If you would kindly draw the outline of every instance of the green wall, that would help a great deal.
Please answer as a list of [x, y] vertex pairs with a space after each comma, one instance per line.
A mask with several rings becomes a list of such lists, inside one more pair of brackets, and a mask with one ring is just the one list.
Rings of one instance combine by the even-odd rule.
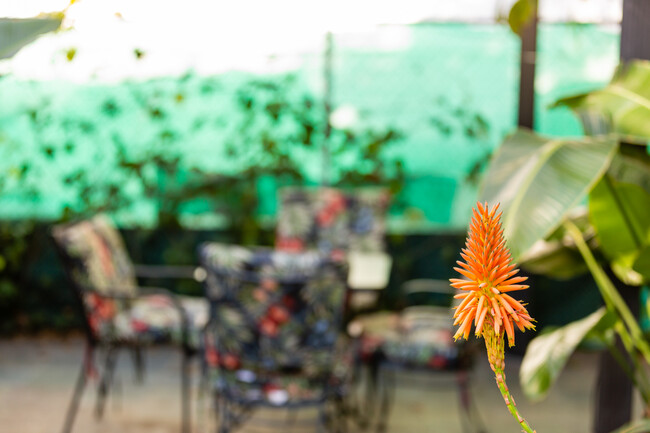
[[[291, 153], [307, 183], [316, 184], [322, 179], [323, 53], [297, 53], [295, 69], [265, 76], [235, 71], [216, 76], [200, 76], [190, 71], [185, 76], [116, 83], [27, 82], [13, 76], [0, 77], [0, 219], [33, 218], [47, 220], [59, 218], [66, 207], [76, 209], [88, 204], [123, 200], [115, 217], [125, 226], [152, 226], [166, 194], [183, 184], [219, 174], [237, 175], [241, 170], [266, 163], [251, 143], [271, 137]], [[423, 232], [451, 230], [465, 227], [488, 156], [516, 125], [518, 81], [519, 41], [505, 25], [426, 24], [409, 26], [384, 26], [367, 33], [335, 34], [333, 38], [332, 107], [351, 107], [357, 113], [357, 122], [349, 127], [360, 137], [367, 131], [397, 131], [400, 137], [380, 150], [388, 177], [394, 174], [394, 162], [401, 161], [406, 177], [397, 205], [391, 212], [390, 227], [393, 232]], [[547, 108], [557, 97], [595, 88], [606, 83], [618, 59], [619, 29], [577, 24], [544, 24], [540, 26], [537, 78], [536, 130], [553, 135], [580, 135], [580, 125], [567, 110]], [[223, 224], [228, 217], [199, 196], [181, 205], [181, 224], [190, 228], [209, 228]], [[336, 183], [344, 168], [364, 170], [368, 163], [358, 153], [345, 151], [345, 142], [332, 143], [331, 180]], [[258, 216], [272, 218], [275, 211], [275, 189], [286, 181], [263, 175], [256, 184], [259, 197]], [[264, 109], [254, 120], [242, 108], [243, 93]], [[307, 122], [315, 126], [308, 144], [296, 138], [300, 124]], [[294, 111], [276, 121], [268, 115], [277, 101]], [[156, 159], [156, 163], [143, 164], [137, 177], [125, 165]], [[274, 92], [264, 88], [264, 83], [276, 83]]]

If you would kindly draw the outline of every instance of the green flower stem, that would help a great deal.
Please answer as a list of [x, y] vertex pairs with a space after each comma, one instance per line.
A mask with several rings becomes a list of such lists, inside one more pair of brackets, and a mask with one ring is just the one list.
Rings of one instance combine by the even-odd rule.
[[516, 404], [512, 396], [509, 391], [505, 381], [505, 374], [502, 368], [495, 366], [493, 366], [495, 374], [495, 378], [499, 389], [506, 404], [510, 412], [520, 425], [525, 433], [537, 433], [529, 425], [525, 419], [519, 414]]
[[[581, 232], [576, 225], [567, 220], [564, 224], [568, 234], [572, 237], [575, 242], [577, 247], [589, 269], [606, 303], [618, 313], [619, 317], [623, 320], [625, 327], [620, 327], [619, 331], [624, 344], [631, 344], [639, 350], [643, 355], [646, 361], [650, 363], [650, 349], [636, 320], [621, 296], [611, 281], [597, 262], [588, 246], [584, 240]], [[629, 335], [622, 335], [629, 331]], [[627, 328], [624, 330], [620, 329], [621, 328]]]

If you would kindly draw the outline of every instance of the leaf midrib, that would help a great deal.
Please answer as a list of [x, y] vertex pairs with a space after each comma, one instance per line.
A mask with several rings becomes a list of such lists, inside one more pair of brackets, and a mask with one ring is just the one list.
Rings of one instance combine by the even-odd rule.
[[[617, 95], [649, 110], [650, 110], [650, 100], [618, 84], [612, 84], [602, 91], [606, 92], [608, 91], [613, 94]], [[620, 117], [626, 113], [632, 110], [634, 108], [629, 108], [624, 110], [622, 113], [617, 116]]]
[[[518, 190], [527, 192], [530, 188], [534, 180], [540, 171], [540, 170], [553, 155], [560, 149], [564, 141], [560, 139], [555, 139], [548, 142], [542, 147], [547, 148], [542, 151], [538, 160], [530, 171], [531, 175], [527, 176]], [[507, 215], [504, 222], [504, 227], [511, 227], [512, 220], [518, 212], [518, 210], [526, 194], [521, 193], [516, 195], [510, 206], [510, 210]]]

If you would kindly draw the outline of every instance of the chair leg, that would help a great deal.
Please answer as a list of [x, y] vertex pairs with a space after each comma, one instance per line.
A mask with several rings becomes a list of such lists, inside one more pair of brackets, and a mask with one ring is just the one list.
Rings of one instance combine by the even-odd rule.
[[190, 419], [190, 373], [189, 369], [190, 355], [187, 350], [183, 350], [181, 365], [181, 429], [182, 433], [190, 433], [191, 426]]
[[218, 419], [217, 426], [217, 433], [229, 433], [231, 429], [231, 416], [228, 399], [224, 396], [221, 396], [215, 393], [215, 402], [217, 406]]
[[395, 372], [390, 369], [386, 369], [381, 373], [382, 397], [377, 430], [379, 432], [386, 432], [388, 420], [394, 396], [396, 383], [395, 382]]
[[143, 349], [141, 346], [137, 345], [132, 348], [132, 353], [134, 365], [136, 383], [141, 384], [144, 382], [144, 365], [145, 367]]
[[363, 429], [367, 428], [374, 417], [374, 413], [377, 405], [377, 396], [379, 376], [379, 360], [374, 358], [366, 368], [366, 386], [363, 412], [359, 416], [359, 424]]
[[67, 410], [62, 433], [70, 433], [78, 410], [80, 400], [86, 385], [89, 372], [92, 367], [92, 357], [94, 349], [91, 346], [87, 346], [85, 352], [84, 358], [81, 367], [76, 383], [74, 391]]
[[107, 396], [109, 392], [111, 384], [112, 384], [114, 371], [117, 359], [117, 348], [110, 346], [106, 355], [103, 375], [99, 386], [95, 411], [95, 415], [96, 419], [101, 420], [103, 416]]

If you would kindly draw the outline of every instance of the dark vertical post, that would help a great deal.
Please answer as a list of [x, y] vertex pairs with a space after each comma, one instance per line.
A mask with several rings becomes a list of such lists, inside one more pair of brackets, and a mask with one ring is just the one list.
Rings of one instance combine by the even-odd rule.
[[[606, 351], [600, 355], [596, 383], [594, 419], [594, 433], [609, 433], [628, 423], [632, 417], [633, 383], [610, 352]], [[609, 276], [631, 311], [638, 317], [639, 307], [639, 292], [638, 287], [627, 286], [619, 280], [610, 271]], [[626, 350], [621, 340], [617, 336], [615, 344], [619, 353], [625, 354]], [[629, 368], [633, 369], [632, 361], [628, 356], [624, 356]]]
[[330, 157], [329, 140], [331, 132], [331, 128], [330, 117], [332, 109], [333, 75], [332, 69], [333, 51], [333, 36], [331, 32], [327, 32], [325, 42], [324, 65], [323, 71], [324, 75], [324, 134], [322, 148], [322, 185], [327, 186], [330, 184]]
[[643, 0], [623, 0], [623, 13], [621, 27], [620, 54], [621, 61], [625, 62], [634, 59], [639, 59], [650, 60], [650, 26], [648, 24], [650, 17], [650, 2]]
[[[594, 433], [604, 433], [613, 431], [630, 421], [632, 414], [633, 383], [627, 376], [610, 353], [606, 352], [602, 354], [600, 359], [596, 385], [596, 396], [594, 416]], [[644, 0], [623, 0], [623, 14], [621, 26], [620, 53], [620, 60], [624, 63], [634, 59], [650, 59], [650, 26], [646, 23], [650, 22], [650, 1]], [[631, 311], [638, 317], [640, 309], [639, 291], [637, 287], [632, 287], [621, 284], [612, 274], [612, 278]], [[616, 345], [621, 353], [626, 353], [621, 340], [617, 339]]]
[[533, 129], [534, 123], [534, 110], [535, 90], [534, 86], [535, 78], [537, 36], [538, 17], [537, 4], [535, 0], [533, 8], [533, 13], [531, 18], [522, 29], [521, 36], [520, 78], [518, 120], [518, 126]]

